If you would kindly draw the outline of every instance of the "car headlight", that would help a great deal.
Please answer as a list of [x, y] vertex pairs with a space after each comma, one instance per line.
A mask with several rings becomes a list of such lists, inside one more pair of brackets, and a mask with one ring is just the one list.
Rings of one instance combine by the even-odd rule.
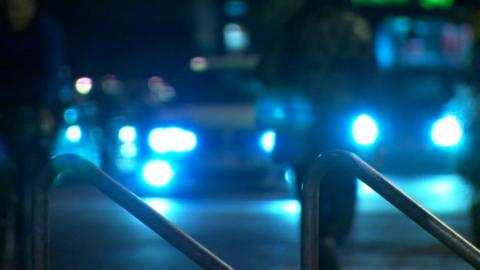
[[352, 130], [353, 134], [354, 141], [358, 144], [366, 146], [371, 145], [377, 140], [379, 133], [378, 125], [372, 117], [366, 114], [361, 114], [354, 121]]
[[124, 144], [120, 145], [119, 152], [122, 157], [127, 158], [135, 158], [138, 154], [138, 148], [136, 144], [134, 143], [122, 143]]
[[75, 143], [80, 141], [82, 136], [82, 131], [81, 127], [77, 125], [72, 125], [74, 126], [71, 126], [66, 129], [65, 136], [68, 141]]
[[431, 133], [431, 137], [433, 142], [437, 145], [441, 147], [453, 147], [459, 144], [463, 136], [463, 129], [461, 124], [455, 116], [451, 115], [447, 115], [440, 119], [435, 122], [432, 128]]
[[188, 152], [192, 151], [196, 148], [197, 144], [197, 138], [194, 132], [184, 129], [177, 127], [168, 127], [166, 128], [156, 128], [151, 131], [148, 137], [148, 142], [151, 149], [158, 153], [164, 154], [171, 152]]
[[261, 134], [259, 140], [259, 144], [262, 150], [266, 152], [266, 153], [270, 153], [274, 151], [276, 140], [276, 135], [275, 131], [271, 130], [267, 130]]
[[146, 183], [152, 186], [157, 187], [164, 187], [168, 185], [174, 177], [175, 173], [173, 168], [169, 162], [160, 160], [156, 160], [146, 163], [143, 169], [143, 177]]
[[118, 132], [118, 139], [123, 143], [131, 143], [135, 141], [137, 137], [137, 133], [136, 129], [132, 126], [125, 126], [121, 128], [120, 128]]

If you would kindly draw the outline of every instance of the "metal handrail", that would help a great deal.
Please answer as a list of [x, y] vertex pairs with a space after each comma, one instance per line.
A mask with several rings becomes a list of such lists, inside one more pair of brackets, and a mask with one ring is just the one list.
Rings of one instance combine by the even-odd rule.
[[307, 175], [302, 191], [302, 226], [301, 239], [302, 243], [301, 262], [302, 270], [318, 270], [319, 264], [319, 244], [320, 240], [319, 231], [319, 218], [320, 186], [323, 181], [332, 181], [332, 178], [327, 179], [328, 173], [339, 169], [350, 173], [362, 181], [369, 186], [402, 212], [445, 245], [475, 268], [480, 270], [480, 251], [456, 232], [427, 210], [425, 209], [398, 188], [381, 174], [354, 154], [344, 151], [332, 151], [320, 155], [317, 159]]
[[219, 270], [230, 270], [234, 269], [215, 255], [150, 207], [137, 196], [128, 190], [107, 174], [88, 161], [76, 155], [68, 154], [57, 156], [51, 159], [47, 167], [36, 183], [34, 189], [33, 231], [32, 246], [33, 251], [32, 266], [32, 270], [48, 270], [50, 266], [49, 257], [50, 246], [49, 241], [49, 197], [52, 184], [55, 178], [67, 172], [74, 173], [76, 177], [80, 177], [87, 180], [115, 202], [121, 206], [180, 251], [186, 255], [204, 269]]

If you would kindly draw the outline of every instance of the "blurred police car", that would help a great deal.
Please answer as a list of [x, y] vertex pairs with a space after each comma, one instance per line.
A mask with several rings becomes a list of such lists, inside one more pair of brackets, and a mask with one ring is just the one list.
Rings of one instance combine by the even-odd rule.
[[373, 89], [360, 89], [363, 85], [354, 85], [354, 89], [349, 89], [353, 98], [341, 103], [324, 97], [339, 90], [334, 86], [329, 89], [321, 89], [325, 94], [318, 103], [312, 102], [313, 98], [304, 98], [292, 94], [267, 98], [260, 102], [263, 120], [277, 128], [278, 145], [275, 156], [282, 161], [288, 161], [294, 164], [300, 179], [304, 175], [315, 156], [324, 151], [335, 149], [346, 149], [356, 153], [384, 172], [392, 173], [453, 172], [455, 164], [455, 158], [462, 144], [464, 121], [467, 115], [469, 84], [468, 76], [473, 50], [472, 27], [467, 23], [453, 21], [441, 16], [426, 17], [388, 16], [378, 25], [375, 40], [375, 54], [379, 71], [379, 81]]
[[[463, 113], [450, 105], [455, 92], [462, 92], [472, 53], [472, 30], [470, 24], [456, 23], [444, 17], [418, 18], [399, 16], [387, 16], [377, 27], [375, 52], [383, 83], [381, 97], [369, 103], [363, 100], [374, 96], [372, 89], [363, 89], [364, 95], [343, 107], [334, 105], [320, 108], [307, 99], [295, 97], [279, 97], [264, 95], [262, 99], [244, 103], [202, 103], [182, 102], [175, 104], [160, 104], [155, 111], [132, 108], [133, 113], [111, 114], [102, 125], [102, 138], [95, 126], [79, 121], [67, 121], [68, 125], [62, 134], [65, 143], [79, 145], [86, 140], [101, 145], [100, 149], [78, 147], [85, 155], [97, 151], [103, 168], [132, 187], [157, 192], [170, 192], [187, 189], [211, 189], [223, 184], [234, 189], [235, 184], [247, 184], [248, 180], [265, 185], [284, 186], [294, 179], [292, 171], [284, 163], [295, 167], [297, 175], [301, 177], [316, 155], [323, 151], [338, 148], [354, 151], [383, 171], [418, 172], [426, 169], [438, 172], [452, 168], [452, 158], [462, 141], [463, 133], [462, 123]], [[190, 85], [181, 88], [204, 97], [213, 93], [235, 93], [232, 84], [240, 84], [225, 67], [224, 61], [195, 56], [190, 64], [192, 70], [198, 73]], [[213, 78], [214, 85], [227, 81], [231, 84], [216, 92], [197, 78], [215, 76], [206, 70], [220, 64], [222, 76]], [[148, 79], [148, 88], [155, 89], [161, 98], [172, 98], [172, 90], [156, 76]], [[80, 78], [77, 82], [77, 91], [88, 94], [92, 87], [91, 78]], [[117, 89], [120, 84], [111, 76], [101, 84], [104, 89]], [[246, 55], [234, 54], [235, 59], [244, 59]], [[65, 114], [76, 116], [74, 109]], [[147, 78], [139, 87], [146, 88]], [[253, 66], [255, 61], [246, 61]], [[337, 89], [326, 89], [331, 92]]]
[[119, 114], [109, 117], [101, 130], [99, 122], [86, 117], [92, 108], [88, 109], [92, 104], [88, 102], [85, 104], [73, 106], [65, 110], [64, 117], [67, 124], [60, 132], [55, 153], [76, 153], [92, 161], [136, 192], [161, 194], [188, 193], [199, 191], [273, 191], [290, 192], [294, 186], [294, 178], [288, 166], [274, 163], [271, 155], [276, 145], [276, 135], [275, 130], [257, 127], [255, 104], [217, 104], [166, 106], [145, 112], [139, 109], [136, 115]]
[[[291, 162], [297, 169], [297, 173], [303, 175], [313, 161], [316, 155], [329, 150], [342, 149], [354, 152], [382, 171], [392, 173], [453, 172], [457, 156], [464, 140], [464, 114], [450, 107], [453, 100], [442, 105], [415, 107], [410, 107], [405, 104], [396, 106], [366, 107], [331, 108], [324, 110], [317, 110], [310, 126], [298, 127], [292, 118], [287, 116], [282, 116], [282, 105], [278, 105], [277, 110], [270, 113], [282, 117], [284, 122], [277, 125], [277, 146], [274, 154], [278, 160]], [[284, 101], [283, 109], [288, 110], [288, 101]]]
[[288, 190], [289, 184], [288, 168], [274, 163], [270, 155], [275, 148], [276, 140], [275, 130], [256, 128], [254, 106], [246, 104], [224, 105], [187, 105], [159, 110], [157, 115], [146, 123], [116, 125], [117, 138], [111, 143], [115, 145], [109, 159], [112, 163], [108, 165], [107, 170], [124, 179], [136, 188], [158, 192], [169, 192], [195, 190], [241, 190], [247, 188], [254, 190], [268, 189], [272, 190]]

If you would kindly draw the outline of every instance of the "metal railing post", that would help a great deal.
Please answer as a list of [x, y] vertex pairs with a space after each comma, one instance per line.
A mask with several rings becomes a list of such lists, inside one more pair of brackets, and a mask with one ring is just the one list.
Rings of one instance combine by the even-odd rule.
[[34, 270], [48, 270], [50, 266], [49, 257], [50, 246], [49, 241], [49, 198], [51, 186], [55, 178], [66, 173], [75, 174], [74, 177], [80, 177], [88, 181], [110, 198], [125, 209], [160, 236], [195, 262], [204, 269], [221, 270], [232, 270], [233, 268], [224, 262], [207, 249], [154, 210], [139, 198], [91, 163], [80, 157], [75, 155], [66, 154], [55, 157], [51, 160], [39, 180], [35, 185], [34, 196], [33, 225], [33, 231], [32, 248], [34, 252], [32, 265]]
[[333, 181], [326, 178], [327, 174], [333, 170], [341, 169], [349, 172], [369, 186], [402, 212], [445, 245], [475, 268], [480, 270], [480, 251], [456, 232], [427, 210], [421, 206], [411, 198], [400, 190], [386, 178], [354, 154], [344, 151], [332, 151], [320, 155], [309, 172], [305, 181], [302, 191], [303, 198], [302, 205], [302, 227], [301, 238], [302, 243], [301, 260], [301, 270], [318, 270], [319, 260], [319, 219], [320, 185], [322, 181]]

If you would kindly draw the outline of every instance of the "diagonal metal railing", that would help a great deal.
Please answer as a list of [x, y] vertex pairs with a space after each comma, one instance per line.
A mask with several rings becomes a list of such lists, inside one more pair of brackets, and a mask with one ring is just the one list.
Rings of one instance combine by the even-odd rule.
[[319, 270], [319, 249], [320, 237], [319, 233], [320, 215], [320, 190], [322, 181], [336, 181], [336, 178], [330, 174], [333, 170], [347, 172], [359, 179], [369, 186], [421, 227], [436, 238], [471, 265], [476, 269], [480, 269], [480, 251], [447, 225], [400, 190], [385, 177], [354, 154], [344, 151], [331, 151], [320, 155], [311, 168], [305, 180], [302, 192], [302, 237], [301, 270]]
[[187, 234], [154, 210], [139, 198], [94, 165], [88, 161], [76, 155], [67, 154], [60, 155], [51, 159], [46, 169], [40, 177], [39, 181], [35, 185], [32, 221], [33, 231], [32, 244], [33, 255], [31, 264], [33, 270], [48, 270], [50, 266], [49, 214], [49, 197], [52, 184], [55, 178], [66, 173], [73, 173], [77, 177], [87, 180], [106, 195], [175, 247], [204, 269], [221, 270], [232, 270], [233, 268], [219, 258]]
[[[302, 231], [301, 270], [319, 270], [319, 247], [320, 237], [319, 233], [320, 215], [320, 188], [322, 182], [337, 180], [330, 173], [335, 170], [339, 170], [350, 173], [365, 183], [449, 248], [475, 268], [480, 270], [480, 251], [439, 219], [421, 206], [399, 189], [381, 174], [355, 155], [344, 151], [334, 151], [321, 154], [312, 167], [303, 186], [302, 195]], [[35, 186], [32, 218], [33, 230], [32, 246], [33, 254], [31, 265], [33, 270], [48, 270], [50, 266], [49, 257], [50, 244], [49, 239], [49, 198], [51, 186], [55, 178], [66, 173], [74, 173], [76, 177], [80, 177], [87, 180], [118, 204], [124, 208], [159, 235], [203, 268], [214, 270], [229, 270], [233, 268], [224, 262], [192, 238], [154, 210], [140, 199], [94, 165], [79, 156], [67, 154], [53, 158]]]

